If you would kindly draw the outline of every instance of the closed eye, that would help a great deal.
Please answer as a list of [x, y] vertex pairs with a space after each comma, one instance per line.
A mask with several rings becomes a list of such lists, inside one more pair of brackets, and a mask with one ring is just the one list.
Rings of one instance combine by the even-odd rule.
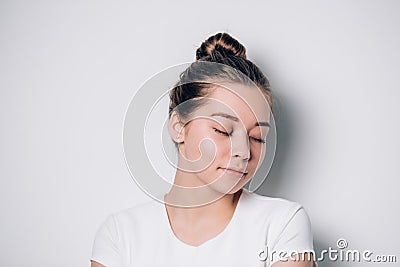
[[224, 131], [222, 131], [216, 128], [213, 128], [215, 132], [216, 132], [222, 135], [229, 136], [232, 134]]
[[[233, 134], [231, 133], [227, 133], [229, 132], [222, 131], [216, 128], [213, 128], [215, 132], [217, 132], [219, 134], [226, 136], [230, 136]], [[249, 138], [257, 142], [265, 144], [263, 143], [267, 143], [266, 142], [265, 140], [260, 138], [251, 137]]]
[[265, 144], [263, 143], [265, 143], [267, 142], [263, 139], [252, 137], [250, 137], [251, 139], [257, 142]]

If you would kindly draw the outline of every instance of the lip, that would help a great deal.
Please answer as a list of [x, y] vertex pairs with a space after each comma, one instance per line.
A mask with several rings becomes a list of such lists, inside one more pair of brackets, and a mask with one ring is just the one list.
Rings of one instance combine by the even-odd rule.
[[228, 174], [235, 177], [239, 177], [239, 178], [247, 174], [247, 173], [248, 172], [244, 171], [238, 169], [232, 168], [218, 168], [220, 169], [227, 173]]

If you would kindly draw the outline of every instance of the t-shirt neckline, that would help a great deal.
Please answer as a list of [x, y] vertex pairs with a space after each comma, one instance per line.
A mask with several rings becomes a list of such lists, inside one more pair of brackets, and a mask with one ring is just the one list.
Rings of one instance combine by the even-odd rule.
[[172, 227], [170, 224], [168, 215], [165, 203], [163, 202], [161, 206], [163, 210], [163, 214], [162, 216], [167, 229], [166, 229], [170, 238], [174, 240], [174, 242], [179, 244], [179, 245], [187, 248], [197, 250], [195, 249], [200, 249], [206, 247], [212, 243], [215, 242], [225, 236], [228, 231], [233, 227], [236, 222], [239, 215], [243, 200], [245, 194], [247, 193], [245, 188], [244, 187], [240, 196], [234, 212], [229, 222], [221, 232], [212, 238], [208, 240], [197, 246], [194, 246], [186, 243], [179, 239], [175, 234], [172, 229]]

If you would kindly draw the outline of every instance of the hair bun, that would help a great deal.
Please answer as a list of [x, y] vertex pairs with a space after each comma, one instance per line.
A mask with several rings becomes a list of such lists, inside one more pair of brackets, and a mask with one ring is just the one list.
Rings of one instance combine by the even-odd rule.
[[221, 54], [226, 57], [227, 56], [238, 56], [246, 59], [246, 48], [235, 39], [227, 33], [218, 33], [206, 39], [196, 51], [196, 60], [198, 60], [211, 56], [217, 52]]

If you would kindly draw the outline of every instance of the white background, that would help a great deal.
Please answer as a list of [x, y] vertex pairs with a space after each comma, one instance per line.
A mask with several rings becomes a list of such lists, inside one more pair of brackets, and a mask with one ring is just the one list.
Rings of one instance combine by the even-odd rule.
[[[194, 60], [195, 50], [207, 37], [220, 31], [227, 31], [246, 46], [249, 58], [266, 73], [279, 99], [278, 150], [271, 173], [259, 193], [282, 197], [302, 203], [310, 215], [317, 250], [336, 248], [337, 238], [346, 238], [350, 249], [370, 250], [377, 254], [395, 254], [400, 261], [399, 201], [399, 138], [400, 56], [399, 17], [400, 5], [399, 1], [309, 1], [285, 1], [198, 1], [190, 3], [115, 1], [0, 1], [0, 125], [0, 266], [88, 266], [95, 232], [107, 215], [149, 199], [134, 183], [125, 165], [122, 149], [122, 128], [125, 111], [134, 93], [146, 79], [167, 67]], [[367, 263], [326, 262], [320, 262], [319, 266], [363, 266]], [[367, 266], [396, 266], [375, 263]]]

